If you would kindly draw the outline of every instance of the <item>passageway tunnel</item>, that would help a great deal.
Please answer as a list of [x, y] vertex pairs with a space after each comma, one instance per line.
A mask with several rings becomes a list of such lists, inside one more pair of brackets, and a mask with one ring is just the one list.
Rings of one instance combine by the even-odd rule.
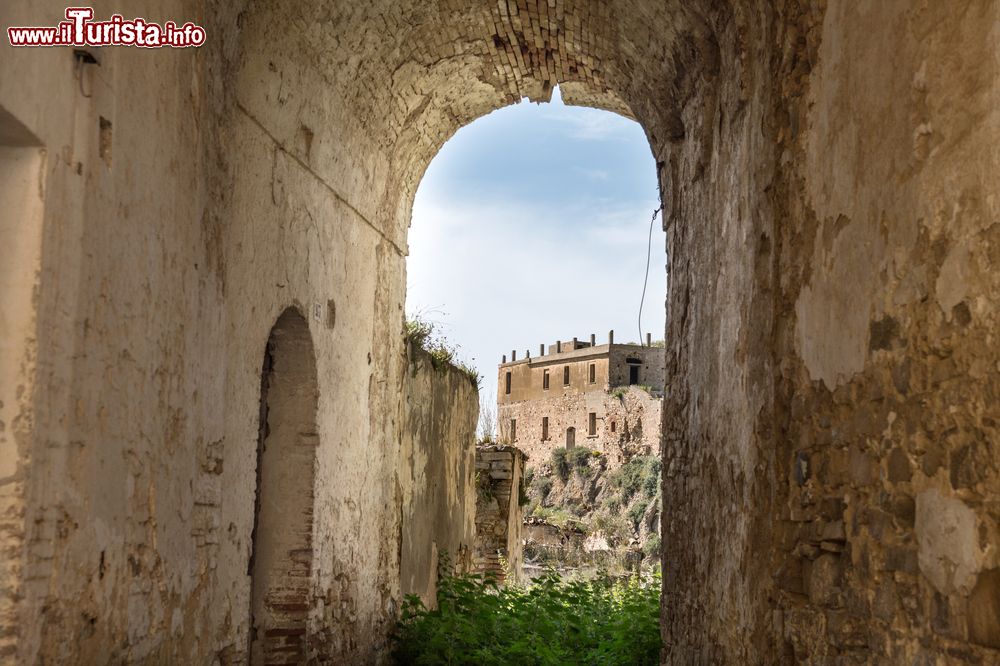
[[[235, 663], [248, 658], [262, 357], [278, 318], [291, 307], [315, 357], [314, 461], [301, 476], [302, 497], [313, 496], [305, 648], [317, 661], [380, 662], [399, 606], [401, 392], [405, 367], [401, 330], [410, 206], [423, 171], [448, 136], [481, 115], [524, 98], [546, 100], [558, 84], [566, 102], [616, 111], [642, 124], [657, 163], [668, 252], [667, 385], [664, 410], [663, 633], [667, 663], [906, 662], [948, 656], [971, 663], [995, 661], [1000, 648], [998, 411], [998, 155], [1000, 74], [994, 48], [1000, 8], [989, 0], [937, 3], [644, 1], [470, 0], [157, 3], [151, 20], [195, 20], [205, 25], [209, 40], [198, 50], [101, 49], [90, 65], [64, 49], [4, 48], [0, 71], [0, 192], [32, 183], [15, 262], [2, 256], [5, 334], [1, 403], [0, 655], [28, 662], [99, 659]], [[48, 0], [12, 0], [0, 12], [5, 26], [57, 23], [65, 7]]]

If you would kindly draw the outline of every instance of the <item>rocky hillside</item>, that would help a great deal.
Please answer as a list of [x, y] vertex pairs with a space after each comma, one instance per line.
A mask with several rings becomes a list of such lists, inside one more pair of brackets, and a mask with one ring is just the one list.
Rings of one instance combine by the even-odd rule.
[[655, 565], [659, 555], [659, 518], [661, 509], [660, 458], [655, 455], [636, 455], [622, 460], [609, 460], [605, 454], [582, 447], [553, 449], [549, 461], [529, 460], [525, 478], [527, 488], [525, 562], [527, 566], [566, 568], [600, 566], [611, 570]]

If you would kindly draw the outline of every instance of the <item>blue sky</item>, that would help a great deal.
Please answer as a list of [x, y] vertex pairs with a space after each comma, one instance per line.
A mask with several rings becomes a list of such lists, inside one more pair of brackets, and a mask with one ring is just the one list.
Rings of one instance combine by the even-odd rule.
[[[619, 342], [639, 339], [637, 317], [644, 276], [650, 215], [659, 204], [654, 161], [640, 125], [610, 112], [563, 105], [556, 91], [551, 104], [520, 103], [494, 112], [462, 128], [442, 148], [429, 167], [415, 197], [409, 240], [407, 310], [436, 323], [441, 332], [460, 348], [460, 356], [484, 374], [484, 393], [495, 393], [496, 370], [502, 356], [517, 348], [519, 359], [528, 349], [536, 356], [539, 344], [596, 333], [600, 344], [612, 328]], [[653, 230], [651, 267], [642, 324], [658, 340], [664, 330], [665, 266], [664, 238], [658, 218]]]

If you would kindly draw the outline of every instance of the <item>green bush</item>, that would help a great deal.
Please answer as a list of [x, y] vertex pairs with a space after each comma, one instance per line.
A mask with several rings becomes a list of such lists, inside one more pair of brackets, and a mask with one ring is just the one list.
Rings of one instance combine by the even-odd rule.
[[540, 506], [536, 506], [530, 515], [533, 517], [543, 520], [558, 527], [565, 527], [570, 524], [580, 524], [578, 517], [569, 510], [562, 508], [555, 508]]
[[534, 477], [531, 482], [531, 491], [540, 501], [544, 502], [551, 490], [553, 483], [552, 479], [549, 477], [539, 475]]
[[569, 475], [570, 469], [567, 458], [567, 450], [561, 446], [552, 450], [551, 455], [551, 459], [552, 469], [563, 482], [567, 480]]
[[643, 545], [643, 552], [645, 556], [659, 559], [661, 547], [661, 539], [659, 534], [651, 534], [647, 539]]
[[589, 529], [590, 534], [601, 532], [609, 544], [612, 548], [617, 548], [627, 544], [634, 534], [633, 529], [624, 518], [616, 513], [599, 512], [592, 517]]
[[649, 456], [638, 456], [630, 460], [617, 470], [610, 478], [611, 483], [621, 491], [621, 503], [626, 504], [641, 490], [649, 497], [655, 496], [659, 488], [662, 462], [659, 457], [651, 455]]
[[584, 448], [579, 447], [568, 450], [566, 455], [567, 461], [571, 467], [578, 469], [588, 467], [588, 464], [591, 457], [591, 450]]
[[647, 497], [654, 497], [660, 489], [660, 483], [662, 462], [659, 457], [650, 456], [644, 467], [642, 485]]
[[530, 502], [530, 498], [526, 490], [527, 486], [524, 476], [519, 479], [518, 490], [518, 496], [519, 506], [523, 507]]
[[659, 605], [660, 586], [658, 577], [632, 578], [616, 582], [606, 579], [584, 582], [565, 582], [553, 573], [546, 574], [528, 587], [499, 587], [493, 579], [481, 579], [471, 575], [452, 576], [444, 572], [438, 582], [437, 609], [428, 610], [415, 595], [407, 596], [393, 639], [393, 658], [396, 664], [505, 666], [509, 664], [555, 665], [568, 664], [633, 665], [658, 664], [660, 652]]
[[641, 500], [634, 503], [628, 512], [628, 517], [635, 529], [639, 530], [639, 525], [648, 507], [648, 501]]

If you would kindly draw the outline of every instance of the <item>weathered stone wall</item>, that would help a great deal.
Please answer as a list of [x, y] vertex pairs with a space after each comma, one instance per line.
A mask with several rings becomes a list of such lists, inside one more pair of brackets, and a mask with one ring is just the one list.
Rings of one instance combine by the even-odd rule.
[[[630, 385], [630, 366], [635, 364], [639, 369], [638, 384], [650, 387], [657, 392], [662, 391], [666, 382], [665, 369], [665, 354], [663, 349], [658, 347], [642, 347], [631, 345], [614, 345], [610, 347], [608, 384], [611, 388]], [[635, 361], [642, 361], [641, 365]], [[630, 365], [629, 360], [633, 361]]]
[[665, 596], [664, 631], [670, 663], [874, 663], [991, 662], [997, 660], [997, 459], [997, 315], [997, 158], [997, 6], [986, 1], [954, 3], [786, 3], [756, 14], [735, 6], [711, 19], [719, 56], [716, 71], [704, 70], [683, 110], [684, 136], [669, 152], [665, 181], [670, 277], [664, 491]]
[[[2, 509], [0, 584], [0, 661], [26, 663], [161, 661], [195, 663], [213, 656], [225, 629], [212, 619], [228, 612], [248, 622], [249, 596], [233, 606], [215, 576], [219, 541], [237, 536], [232, 516], [221, 512], [224, 438], [224, 282], [217, 228], [213, 228], [206, 163], [214, 131], [210, 110], [216, 103], [207, 81], [212, 50], [143, 52], [138, 49], [99, 49], [100, 65], [77, 66], [70, 48], [16, 49], [0, 45], [0, 116], [12, 117], [41, 155], [31, 185], [20, 192], [35, 199], [37, 212], [13, 218], [5, 196], [0, 254], [4, 319], [15, 312], [24, 330], [3, 329], [3, 391], [8, 385], [10, 362], [17, 366], [16, 397], [2, 395], [0, 498]], [[280, 309], [260, 314], [253, 343], [249, 434], [233, 453], [252, 461], [263, 345]], [[53, 25], [64, 17], [65, 3], [14, 0], [0, 4], [1, 25]], [[246, 499], [239, 531], [243, 547], [234, 563], [246, 591], [253, 476], [232, 487]], [[171, 18], [203, 19], [188, 2], [134, 4], [126, 9]], [[126, 8], [96, 3], [103, 16]], [[0, 173], [3, 188], [12, 174], [5, 161]], [[22, 348], [11, 358], [7, 342]], [[6, 126], [0, 144], [10, 145]]]
[[[787, 498], [777, 536], [784, 550], [775, 560], [784, 573], [777, 599], [785, 622], [779, 626], [797, 658], [838, 657], [855, 663], [949, 660], [983, 663], [1000, 661], [1000, 510], [1000, 347], [995, 339], [1000, 323], [1000, 165], [1000, 62], [996, 59], [1000, 9], [996, 2], [978, 1], [950, 4], [880, 3], [869, 7], [830, 1], [823, 17], [788, 17], [808, 39], [792, 51], [813, 64], [804, 88], [788, 96], [799, 122], [797, 135], [787, 125], [779, 145], [790, 159], [781, 179], [792, 195], [781, 211], [776, 347], [783, 365], [776, 374], [779, 477]], [[815, 548], [816, 534], [843, 534], [843, 546]]]
[[453, 571], [466, 572], [471, 571], [476, 522], [475, 439], [479, 407], [478, 390], [470, 377], [453, 366], [434, 368], [429, 353], [407, 344], [407, 359], [403, 395], [401, 466], [399, 477], [402, 490], [402, 535], [400, 573], [402, 594], [418, 594], [428, 606], [435, 601], [438, 565], [445, 554]]
[[473, 566], [476, 573], [493, 575], [499, 583], [509, 582], [520, 582], [523, 578], [523, 514], [520, 502], [520, 492], [524, 470], [524, 455], [518, 448], [502, 445], [490, 445], [476, 447], [476, 482], [477, 498], [475, 519], [476, 525], [476, 535]]

